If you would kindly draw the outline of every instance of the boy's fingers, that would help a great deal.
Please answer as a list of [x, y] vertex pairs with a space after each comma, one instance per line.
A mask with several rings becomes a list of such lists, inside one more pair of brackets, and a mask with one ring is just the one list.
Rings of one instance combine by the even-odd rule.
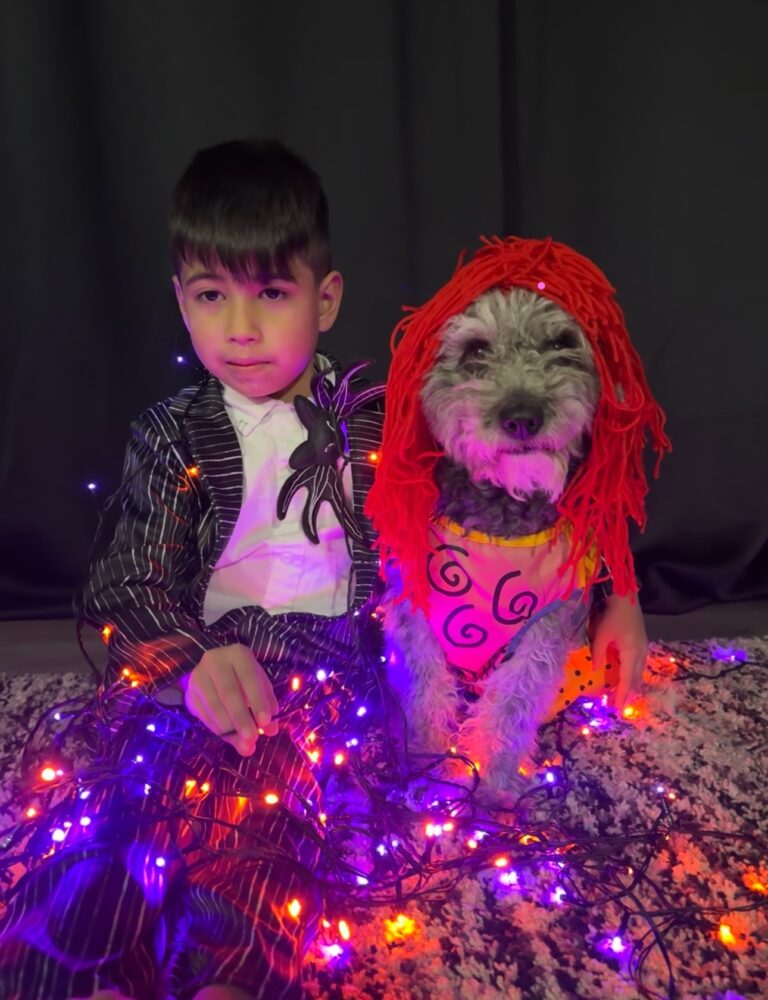
[[208, 711], [206, 703], [200, 696], [195, 689], [191, 689], [186, 697], [186, 704], [189, 711], [207, 728], [214, 734], [217, 730], [217, 726], [215, 722]]
[[222, 740], [232, 746], [243, 757], [251, 756], [255, 750], [255, 742], [243, 740], [239, 735], [230, 735], [228, 736], [222, 736]]
[[210, 713], [207, 703], [197, 691], [191, 691], [188, 697], [187, 706], [191, 713], [203, 723], [209, 731], [231, 745], [243, 756], [249, 756], [255, 751], [255, 738], [250, 740], [242, 738], [239, 734], [235, 732], [228, 735], [223, 735], [223, 731], [221, 726]]
[[220, 701], [227, 713], [231, 722], [223, 732], [234, 728], [242, 739], [248, 741], [255, 740], [256, 734], [256, 727], [248, 710], [247, 700], [235, 669], [232, 665], [230, 669], [221, 671], [214, 679], [216, 690]]
[[250, 650], [243, 650], [248, 656], [238, 657], [236, 661], [236, 668], [238, 679], [242, 687], [247, 703], [251, 710], [258, 726], [268, 735], [274, 735], [277, 731], [277, 724], [271, 721], [273, 716], [277, 714], [278, 704], [271, 683], [253, 654]]
[[196, 683], [188, 688], [188, 696], [196, 696], [198, 704], [202, 703], [207, 719], [205, 723], [214, 735], [220, 735], [235, 728], [227, 710], [221, 701], [213, 681], [209, 676], [202, 675], [196, 678]]

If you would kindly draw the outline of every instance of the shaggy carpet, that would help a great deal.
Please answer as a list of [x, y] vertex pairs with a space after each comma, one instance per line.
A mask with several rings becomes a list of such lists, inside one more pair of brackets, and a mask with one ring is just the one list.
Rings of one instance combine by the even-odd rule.
[[[558, 872], [558, 862], [524, 864], [511, 856], [508, 865], [466, 875], [447, 894], [362, 910], [351, 905], [341, 929], [336, 915], [307, 956], [306, 983], [310, 997], [391, 1000], [439, 998], [508, 998], [512, 1000], [631, 1000], [642, 997], [674, 997], [683, 1000], [730, 1000], [768, 996], [768, 724], [768, 640], [751, 639], [727, 645], [746, 652], [747, 662], [712, 661], [714, 643], [655, 646], [651, 655], [650, 695], [635, 718], [587, 733], [575, 728], [568, 795], [560, 804], [561, 820], [575, 842], [615, 843], [611, 856], [613, 882], [607, 891], [601, 871], [595, 874], [596, 891], [586, 901], [583, 877], [579, 893]], [[0, 827], [14, 821], [20, 752], [31, 725], [47, 705], [89, 691], [89, 677], [70, 675], [0, 676], [1, 740]], [[442, 831], [443, 855], [466, 853], [466, 832]], [[554, 757], [556, 728], [542, 730], [539, 761]], [[624, 881], [616, 875], [617, 861], [627, 865]]]

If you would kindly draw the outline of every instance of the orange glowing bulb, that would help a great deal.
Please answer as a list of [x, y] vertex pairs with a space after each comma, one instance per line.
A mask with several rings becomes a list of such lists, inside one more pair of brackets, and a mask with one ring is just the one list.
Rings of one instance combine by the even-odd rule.
[[375, 451], [368, 452], [368, 461], [372, 464], [378, 463], [380, 457], [379, 452]]
[[200, 787], [202, 793], [208, 793], [210, 790], [210, 783], [206, 782], [204, 782]]
[[33, 807], [29, 807], [26, 811], [25, 816], [29, 819], [34, 818], [37, 814], [37, 810]]
[[507, 867], [509, 864], [509, 860], [506, 856], [502, 856], [494, 860], [494, 865], [499, 868]]
[[722, 943], [727, 946], [733, 946], [737, 941], [729, 924], [721, 923], [718, 929], [718, 936]]
[[191, 466], [186, 469], [187, 474], [192, 478], [195, 478], [199, 476], [199, 467], [195, 466]]
[[532, 834], [523, 834], [519, 839], [520, 843], [524, 845], [528, 845], [540, 842], [540, 838]]
[[301, 685], [301, 680], [298, 676], [294, 676], [291, 680], [291, 689], [295, 692], [299, 690]]
[[637, 709], [633, 706], [629, 705], [625, 706], [622, 713], [624, 718], [630, 718], [635, 717], [638, 713]]
[[471, 838], [467, 841], [467, 846], [471, 849], [476, 849], [478, 845], [477, 839]]
[[581, 730], [581, 734], [584, 736], [589, 736], [591, 732], [590, 728], [588, 726], [584, 726]]
[[390, 919], [385, 920], [385, 937], [388, 942], [392, 942], [403, 938], [415, 932], [416, 922], [405, 914], [399, 913], [394, 920]]
[[265, 793], [264, 799], [265, 803], [270, 806], [278, 803], [279, 799], [278, 795], [273, 792]]
[[335, 765], [340, 766], [345, 762], [345, 755], [341, 752], [337, 752], [334, 756], [333, 760]]
[[41, 772], [41, 778], [43, 781], [50, 782], [55, 780], [56, 776], [56, 770], [51, 767], [45, 767]]
[[327, 814], [323, 812], [321, 812], [318, 817], [321, 824], [325, 824], [327, 820]]
[[302, 907], [300, 902], [296, 897], [289, 902], [287, 909], [290, 916], [295, 919], [298, 920], [301, 913]]
[[322, 926], [326, 929], [330, 928], [331, 924], [327, 919], [323, 918], [322, 921]]
[[351, 937], [351, 931], [349, 926], [347, 922], [342, 919], [338, 923], [339, 934], [344, 941], [349, 941]]
[[131, 671], [129, 667], [124, 667], [121, 672], [121, 676], [122, 676], [126, 678], [130, 678], [131, 676]]
[[102, 638], [105, 643], [108, 643], [110, 637], [113, 631], [113, 626], [106, 624], [100, 631]]
[[310, 759], [311, 759], [313, 763], [318, 763], [320, 756], [320, 751], [314, 748], [308, 755]]
[[747, 888], [761, 894], [768, 895], [768, 885], [760, 880], [758, 876], [752, 873], [748, 873], [743, 878], [744, 883]]

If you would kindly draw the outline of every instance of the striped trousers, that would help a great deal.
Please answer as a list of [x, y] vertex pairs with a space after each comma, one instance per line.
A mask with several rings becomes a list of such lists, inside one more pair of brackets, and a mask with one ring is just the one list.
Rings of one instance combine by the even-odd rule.
[[[22, 878], [10, 902], [0, 932], [0, 1000], [64, 1000], [112, 987], [137, 1000], [190, 1000], [204, 985], [228, 983], [264, 1000], [293, 1000], [302, 997], [301, 963], [322, 911], [322, 902], [312, 880], [322, 852], [322, 835], [309, 816], [317, 811], [320, 793], [301, 747], [303, 735], [296, 727], [259, 740], [253, 757], [244, 758], [180, 709], [162, 709], [137, 691], [127, 691], [106, 707], [112, 730], [105, 749], [91, 762], [72, 791], [66, 840]], [[221, 619], [220, 643], [242, 642], [250, 646], [273, 678], [278, 699], [290, 673], [324, 664], [340, 665], [356, 655], [352, 618], [326, 619], [308, 615], [284, 615], [271, 619], [269, 630], [262, 629], [260, 616], [244, 608]]]

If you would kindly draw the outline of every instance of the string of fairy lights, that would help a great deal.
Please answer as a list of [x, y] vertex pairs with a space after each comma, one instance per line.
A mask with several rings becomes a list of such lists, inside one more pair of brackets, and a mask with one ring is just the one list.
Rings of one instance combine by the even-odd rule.
[[[205, 808], [222, 780], [239, 801], [269, 811], [288, 809], [303, 838], [321, 853], [318, 869], [303, 867], [291, 849], [251, 832], [247, 848], [300, 877], [307, 894], [289, 900], [286, 917], [299, 922], [307, 917], [311, 896], [322, 895], [324, 910], [313, 952], [327, 981], [342, 980], [355, 952], [355, 925], [381, 910], [383, 945], [394, 949], [419, 932], [418, 919], [408, 913], [410, 903], [434, 904], [449, 898], [463, 878], [482, 877], [497, 900], [528, 899], [550, 908], [575, 907], [610, 916], [613, 922], [584, 946], [636, 983], [641, 996], [654, 1000], [678, 996], [669, 940], [681, 928], [693, 929], [718, 947], [739, 951], [747, 942], [735, 926], [737, 915], [768, 907], [768, 844], [747, 832], [704, 829], [677, 813], [680, 790], [650, 776], [647, 791], [655, 805], [652, 817], [637, 815], [631, 830], [616, 834], [607, 821], [587, 831], [571, 806], [575, 791], [591, 797], [596, 815], [610, 816], [612, 801], [599, 783], [586, 781], [577, 763], [579, 746], [642, 722], [643, 706], [630, 706], [618, 717], [603, 696], [581, 696], [544, 728], [542, 744], [548, 752], [525, 777], [527, 790], [503, 810], [489, 806], [476, 765], [450, 748], [441, 757], [410, 752], [406, 726], [386, 683], [387, 660], [372, 637], [378, 628], [354, 628], [359, 647], [347, 663], [319, 664], [313, 672], [293, 672], [276, 692], [281, 708], [279, 717], [325, 792], [322, 803], [301, 798], [270, 771], [250, 780], [232, 770], [223, 741], [200, 742], [200, 725], [181, 709], [163, 705], [141, 691], [141, 678], [127, 665], [116, 680], [93, 697], [72, 699], [52, 707], [36, 724], [25, 749], [21, 770], [27, 777], [16, 818], [0, 834], [0, 900], [9, 900], [21, 873], [53, 855], [117, 834], [104, 806], [118, 801], [136, 820], [123, 835], [141, 837], [142, 830], [167, 821], [186, 828], [189, 849], [206, 846], [209, 825], [234, 826]], [[715, 907], [675, 885], [663, 885], [652, 864], [676, 837], [718, 851], [723, 862], [746, 872], [741, 879], [748, 898], [744, 904]], [[695, 681], [768, 666], [742, 649], [685, 644], [678, 648], [659, 646], [649, 660], [650, 673], [672, 682]], [[166, 878], [185, 859], [159, 853], [145, 859], [146, 882]], [[666, 970], [665, 992], [654, 990], [648, 970], [655, 956]], [[121, 698], [121, 723], [117, 740], [109, 705]], [[164, 777], [170, 758], [181, 778], [173, 786]], [[378, 626], [379, 609], [354, 612]], [[93, 479], [84, 486], [94, 496], [100, 488]], [[104, 626], [102, 637], [108, 644], [112, 627]], [[187, 357], [179, 353], [176, 365], [188, 366]]]
[[[620, 916], [615, 924], [587, 945], [634, 979], [643, 997], [676, 997], [677, 986], [667, 938], [680, 927], [692, 928], [731, 950], [745, 946], [733, 928], [733, 914], [768, 907], [768, 877], [762, 877], [768, 844], [745, 832], [708, 830], [675, 817], [678, 791], [657, 780], [648, 787], [656, 803], [655, 817], [622, 834], [585, 831], [568, 807], [575, 779], [585, 791], [574, 760], [580, 744], [633, 725], [642, 710], [630, 707], [621, 719], [607, 706], [607, 698], [580, 698], [551, 722], [544, 735], [551, 752], [527, 778], [529, 786], [510, 809], [496, 812], [482, 803], [480, 777], [473, 762], [448, 750], [443, 757], [409, 753], [401, 720], [396, 720], [382, 676], [387, 667], [376, 654], [376, 669], [360, 660], [344, 669], [326, 665], [309, 674], [291, 674], [281, 701], [281, 724], [292, 732], [326, 793], [322, 804], [305, 800], [294, 811], [304, 835], [320, 849], [323, 859], [318, 871], [305, 870], [291, 853], [263, 838], [250, 846], [318, 889], [326, 903], [316, 948], [329, 973], [341, 977], [353, 951], [355, 919], [374, 908], [384, 911], [384, 942], [392, 948], [417, 930], [407, 904], [447, 899], [460, 880], [473, 873], [487, 878], [496, 895], [533, 899], [548, 907], [586, 907], [604, 913], [609, 903]], [[25, 752], [24, 765], [32, 774], [18, 820], [0, 833], [1, 873], [9, 897], [19, 869], [97, 836], [102, 818], [97, 807], [105, 789], [120, 786], [121, 794], [143, 798], [141, 823], [187, 822], [204, 845], [204, 827], [201, 806], [216, 783], [189, 772], [178, 797], [159, 779], [158, 763], [170, 754], [183, 765], [185, 736], [196, 723], [183, 712], [142, 697], [121, 729], [121, 765], [116, 764], [106, 703], [118, 690], [136, 688], [137, 678], [127, 666], [115, 684], [92, 700], [74, 699], [56, 706], [37, 724]], [[727, 910], [693, 900], [689, 891], [661, 883], [651, 864], [673, 837], [714, 846], [734, 864], [753, 873], [742, 881], [752, 899]], [[649, 670], [677, 681], [767, 667], [740, 649], [713, 648], [704, 662], [701, 647], [688, 656], [664, 647], [651, 658]], [[253, 781], [238, 775], [237, 795], [260, 801], [264, 810], [285, 809], [291, 790], [281, 786], [279, 775], [266, 773]], [[646, 967], [655, 951], [667, 968], [666, 992], [655, 992], [646, 982]], [[219, 740], [220, 753], [202, 752], [207, 774], [233, 775]], [[288, 917], [301, 921], [306, 901], [297, 897], [288, 904]], [[596, 812], [611, 810], [605, 792], [594, 786]], [[148, 862], [158, 875], [172, 859], [158, 854]]]

